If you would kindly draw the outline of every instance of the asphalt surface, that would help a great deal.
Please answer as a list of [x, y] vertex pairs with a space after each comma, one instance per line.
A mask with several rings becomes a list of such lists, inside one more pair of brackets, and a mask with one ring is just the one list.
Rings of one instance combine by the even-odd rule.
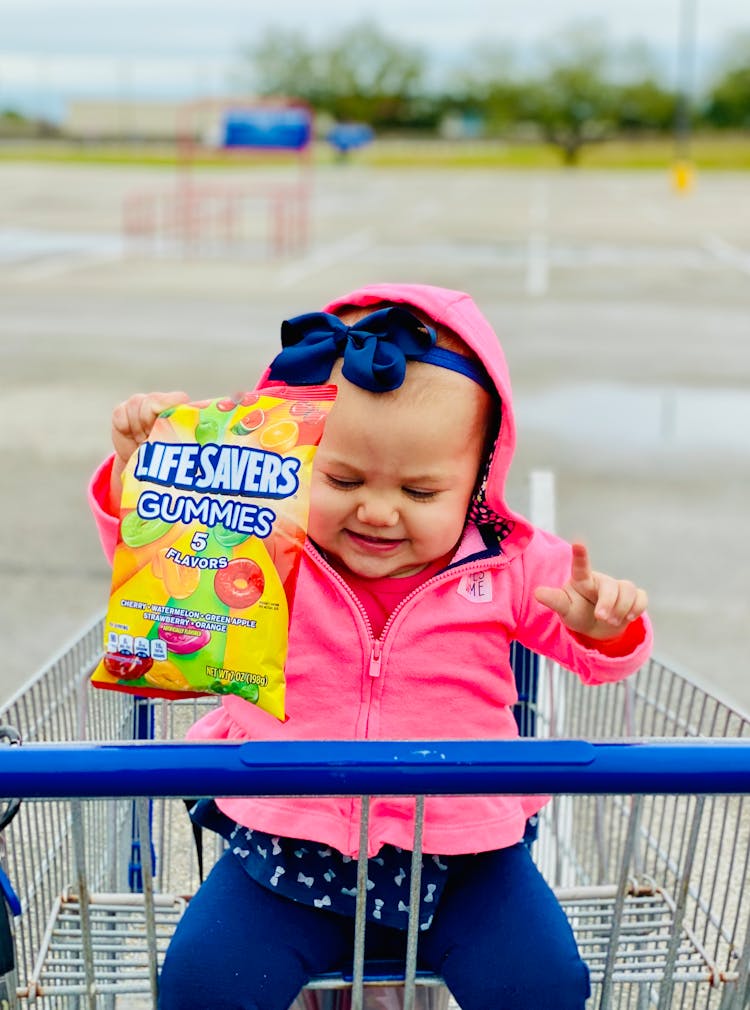
[[[510, 363], [520, 435], [509, 495], [515, 507], [526, 508], [528, 474], [539, 467], [556, 474], [558, 533], [587, 541], [595, 567], [641, 582], [649, 592], [658, 655], [721, 697], [750, 712], [750, 679], [745, 648], [750, 615], [750, 176], [705, 174], [690, 194], [677, 195], [663, 172], [615, 173], [375, 170], [352, 164], [320, 169], [312, 185], [310, 243], [303, 251], [278, 253], [268, 246], [274, 232], [266, 198], [247, 198], [234, 243], [225, 238], [226, 217], [204, 223], [192, 245], [125, 242], [120, 231], [123, 202], [144, 191], [175, 192], [171, 171], [0, 163], [0, 461], [3, 477], [0, 504], [0, 630], [4, 643], [0, 702], [22, 686], [107, 603], [109, 576], [84, 499], [88, 477], [109, 446], [109, 418], [113, 405], [135, 390], [183, 388], [198, 399], [250, 386], [276, 348], [280, 319], [313, 308], [359, 284], [382, 280], [432, 283], [469, 291], [495, 326]], [[261, 177], [226, 173], [210, 177], [221, 192], [234, 183], [259, 191]], [[289, 183], [292, 176], [278, 171], [267, 181]]]

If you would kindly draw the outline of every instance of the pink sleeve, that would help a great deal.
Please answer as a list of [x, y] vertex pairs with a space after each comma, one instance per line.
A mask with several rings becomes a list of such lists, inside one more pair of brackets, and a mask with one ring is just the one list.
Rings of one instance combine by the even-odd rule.
[[110, 493], [110, 483], [114, 454], [105, 460], [94, 473], [88, 489], [88, 499], [97, 527], [102, 547], [106, 557], [112, 563], [118, 536], [119, 517], [113, 515], [108, 510]]

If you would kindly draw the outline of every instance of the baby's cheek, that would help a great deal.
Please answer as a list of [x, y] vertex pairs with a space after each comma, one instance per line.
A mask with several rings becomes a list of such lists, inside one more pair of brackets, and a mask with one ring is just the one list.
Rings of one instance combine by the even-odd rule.
[[308, 526], [308, 534], [311, 539], [322, 545], [322, 541], [326, 536], [326, 532], [332, 528], [333, 518], [330, 497], [325, 486], [317, 483], [314, 478], [311, 487]]
[[312, 510], [310, 513], [308, 525], [308, 536], [318, 544], [320, 541], [320, 532], [319, 525], [315, 519]]
[[441, 547], [447, 549], [459, 542], [464, 531], [468, 506], [468, 501], [465, 507], [463, 501], [457, 500], [443, 511], [439, 521], [434, 523], [433, 528], [435, 537], [441, 541]]

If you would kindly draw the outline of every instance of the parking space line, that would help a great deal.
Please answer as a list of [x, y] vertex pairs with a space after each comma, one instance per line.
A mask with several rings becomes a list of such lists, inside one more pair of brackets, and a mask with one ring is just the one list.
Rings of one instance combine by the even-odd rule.
[[427, 199], [421, 201], [412, 208], [412, 215], [415, 220], [421, 221], [436, 217], [440, 210], [440, 204], [435, 200]]
[[548, 243], [546, 235], [539, 232], [534, 232], [529, 235], [527, 246], [527, 255], [525, 288], [528, 295], [535, 297], [545, 296], [549, 288], [549, 266]]
[[746, 274], [750, 274], [750, 254], [717, 235], [711, 234], [704, 237], [703, 246], [707, 252], [720, 261]]
[[311, 254], [300, 261], [283, 267], [278, 274], [275, 286], [280, 289], [288, 288], [303, 279], [321, 270], [325, 269], [362, 252], [373, 245], [374, 238], [372, 229], [367, 228], [356, 232], [338, 241], [326, 244], [315, 249]]
[[5, 272], [17, 282], [44, 280], [73, 271], [119, 260], [123, 255], [122, 238], [116, 234], [66, 231], [46, 229], [3, 227], [0, 231], [0, 262]]
[[547, 223], [549, 215], [548, 188], [545, 183], [539, 181], [534, 187], [532, 191], [531, 201], [528, 214], [530, 226], [535, 227], [545, 227]]
[[118, 250], [107, 252], [82, 254], [73, 252], [39, 258], [25, 262], [13, 268], [13, 274], [14, 280], [24, 282], [32, 282], [49, 279], [82, 269], [103, 265], [121, 260], [123, 256], [122, 251]]
[[532, 297], [543, 297], [549, 289], [549, 246], [546, 227], [549, 215], [548, 188], [544, 182], [538, 180], [532, 190], [528, 214], [530, 229], [527, 244], [527, 251], [525, 289], [527, 294]]

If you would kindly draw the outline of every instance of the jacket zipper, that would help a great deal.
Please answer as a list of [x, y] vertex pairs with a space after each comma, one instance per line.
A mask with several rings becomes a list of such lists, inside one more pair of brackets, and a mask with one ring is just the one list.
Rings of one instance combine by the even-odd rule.
[[[382, 648], [386, 637], [396, 617], [407, 604], [429, 586], [443, 580], [454, 577], [453, 570], [439, 573], [433, 576], [402, 599], [396, 608], [390, 615], [383, 628], [379, 639], [375, 639], [372, 635], [372, 627], [370, 630], [372, 646], [369, 667], [369, 676], [374, 677], [380, 677]], [[476, 561], [469, 564], [478, 564]]]
[[320, 561], [325, 570], [341, 585], [348, 596], [352, 599], [361, 615], [366, 626], [369, 638], [371, 642], [375, 642], [372, 626], [366, 610], [357, 596], [353, 592], [343, 578], [330, 564], [320, 552], [310, 545], [308, 545], [308, 550], [314, 553], [315, 558]]
[[[375, 638], [368, 614], [361, 602], [342, 577], [316, 548], [308, 543], [308, 549], [313, 552], [316, 557], [333, 578], [342, 585], [345, 591], [354, 602], [362, 617], [366, 627], [370, 644], [370, 657], [368, 670], [370, 677], [375, 678], [380, 677], [382, 648], [386, 637], [395, 619], [402, 609], [415, 597], [432, 584], [455, 577], [455, 566], [449, 570], [438, 573], [407, 595], [390, 615], [383, 628], [379, 638]], [[465, 566], [459, 562], [461, 569], [470, 570], [476, 565], [477, 570], [486, 566], [487, 559], [468, 562]]]
[[372, 641], [372, 645], [369, 666], [369, 676], [375, 678], [380, 676], [380, 663], [382, 651], [382, 639], [376, 639]]

